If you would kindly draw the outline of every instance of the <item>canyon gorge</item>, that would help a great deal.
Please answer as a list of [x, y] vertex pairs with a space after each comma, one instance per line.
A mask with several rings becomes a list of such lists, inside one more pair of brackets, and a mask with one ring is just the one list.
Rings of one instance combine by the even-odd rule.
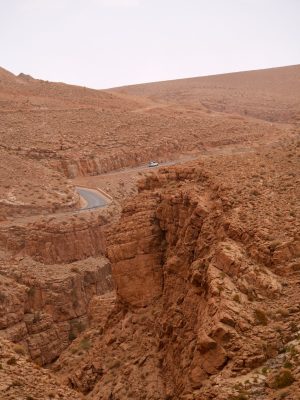
[[[0, 399], [181, 400], [296, 400], [300, 398], [300, 231], [299, 227], [300, 89], [300, 66], [286, 67], [100, 90], [38, 80], [24, 74], [15, 75], [0, 67], [0, 355]], [[105, 206], [86, 209], [77, 187], [89, 188], [110, 200]], [[148, 160], [158, 160], [159, 167], [149, 168]]]

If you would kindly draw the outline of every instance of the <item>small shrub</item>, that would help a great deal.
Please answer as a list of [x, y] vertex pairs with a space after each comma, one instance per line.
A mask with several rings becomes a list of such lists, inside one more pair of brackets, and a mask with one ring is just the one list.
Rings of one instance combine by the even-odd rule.
[[286, 387], [291, 385], [295, 380], [290, 370], [284, 370], [279, 373], [279, 374], [275, 376], [273, 386], [278, 389]]
[[69, 333], [69, 337], [68, 335], [69, 341], [72, 341], [76, 339], [76, 335], [72, 329]]
[[237, 294], [236, 293], [233, 297], [233, 300], [238, 303], [240, 303], [240, 296]]
[[257, 190], [255, 189], [251, 191], [250, 194], [254, 196], [256, 196], [260, 195], [260, 192]]
[[280, 336], [282, 332], [282, 328], [281, 325], [277, 324], [274, 325], [274, 330], [280, 334]]
[[268, 323], [268, 319], [264, 311], [260, 309], [255, 309], [254, 312], [255, 319], [258, 324], [266, 326]]
[[296, 263], [292, 265], [292, 270], [295, 271], [300, 271], [300, 263]]
[[278, 246], [282, 243], [281, 242], [280, 240], [273, 240], [269, 245], [270, 250], [273, 252], [274, 252], [277, 247]]
[[14, 387], [20, 387], [24, 385], [19, 381], [15, 380], [17, 381], [13, 381], [11, 386]]
[[248, 396], [245, 394], [241, 393], [241, 394], [230, 396], [228, 400], [248, 400]]
[[268, 370], [268, 368], [267, 367], [263, 367], [261, 371], [262, 374], [265, 375], [267, 374]]
[[80, 321], [71, 321], [71, 328], [69, 334], [69, 340], [72, 341], [81, 333], [83, 332], [85, 328], [84, 324]]
[[72, 354], [76, 354], [78, 351], [79, 350], [75, 348], [71, 348], [70, 350]]
[[298, 351], [293, 344], [290, 345], [286, 347], [286, 352], [290, 353], [290, 354], [292, 358], [296, 356], [298, 353]]
[[13, 348], [14, 348], [14, 350], [17, 354], [24, 355], [26, 354], [25, 348], [21, 345], [19, 344], [15, 344]]
[[298, 326], [295, 322], [291, 322], [290, 327], [291, 331], [294, 333], [298, 331]]
[[17, 363], [17, 361], [15, 357], [12, 357], [8, 359], [7, 362], [8, 365], [16, 365]]
[[289, 392], [282, 392], [280, 395], [279, 399], [281, 400], [286, 398], [287, 396], [288, 398]]
[[290, 361], [286, 361], [283, 366], [285, 367], [283, 368], [290, 369], [291, 369], [293, 365], [292, 364]]
[[274, 346], [274, 343], [266, 342], [262, 344], [262, 347], [264, 352], [267, 357], [267, 358], [271, 358], [275, 356], [276, 356], [277, 352], [277, 348], [275, 344]]
[[85, 351], [89, 350], [90, 346], [91, 348], [91, 344], [89, 338], [86, 338], [82, 339], [80, 343], [80, 348], [83, 350], [87, 350]]
[[33, 286], [31, 286], [28, 290], [27, 292], [30, 297], [34, 296], [35, 292], [35, 287]]

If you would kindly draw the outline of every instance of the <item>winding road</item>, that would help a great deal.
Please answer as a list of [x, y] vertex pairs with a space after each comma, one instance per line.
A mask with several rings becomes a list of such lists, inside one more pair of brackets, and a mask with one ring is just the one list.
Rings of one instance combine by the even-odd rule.
[[82, 210], [86, 210], [96, 208], [105, 207], [109, 202], [107, 198], [102, 195], [98, 191], [86, 188], [81, 187], [77, 187], [76, 190], [78, 194], [82, 197], [86, 204], [80, 209]]
[[[112, 202], [112, 198], [107, 194], [107, 197], [104, 192], [99, 188], [99, 190], [89, 188], [81, 186], [77, 186], [76, 189], [77, 192], [80, 196], [83, 201], [82, 207], [78, 210], [76, 212], [98, 208], [102, 208], [107, 206]], [[113, 175], [123, 173], [128, 173], [128, 171], [138, 171], [147, 169], [151, 170], [154, 168], [149, 166], [149, 164], [144, 164], [134, 167], [124, 168], [120, 170], [106, 173], [103, 175]], [[159, 163], [158, 168], [162, 166], [169, 166], [178, 164], [179, 159], [170, 161]], [[190, 160], [197, 158], [194, 156], [189, 156], [188, 159]]]

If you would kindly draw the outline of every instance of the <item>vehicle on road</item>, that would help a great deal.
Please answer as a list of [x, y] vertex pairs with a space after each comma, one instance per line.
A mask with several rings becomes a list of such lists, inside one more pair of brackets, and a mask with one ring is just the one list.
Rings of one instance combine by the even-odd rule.
[[159, 165], [158, 162], [154, 161], [150, 161], [148, 165], [150, 167], [157, 167]]

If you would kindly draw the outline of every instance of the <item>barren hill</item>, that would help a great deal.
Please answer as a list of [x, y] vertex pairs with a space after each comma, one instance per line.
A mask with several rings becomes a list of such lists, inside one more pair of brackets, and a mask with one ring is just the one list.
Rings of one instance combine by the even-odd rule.
[[6, 110], [12, 111], [17, 107], [20, 109], [34, 110], [49, 109], [63, 109], [83, 107], [92, 107], [105, 108], [111, 110], [117, 108], [122, 109], [130, 109], [136, 106], [134, 100], [126, 102], [123, 98], [121, 102], [117, 96], [97, 90], [73, 85], [69, 85], [62, 83], [56, 83], [35, 79], [27, 75], [22, 73], [17, 76], [0, 67], [0, 103], [1, 111]]
[[[20, 211], [19, 203], [29, 204], [30, 196], [26, 187], [32, 184], [17, 171], [22, 171], [24, 163], [29, 164], [34, 177], [44, 177], [43, 181], [38, 182], [34, 208], [52, 209], [53, 204], [60, 202], [51, 191], [55, 185], [62, 194], [67, 186], [64, 179], [79, 176], [94, 175], [124, 167], [139, 165], [153, 158], [164, 160], [174, 159], [184, 152], [206, 152], [217, 148], [248, 147], [257, 146], [294, 135], [294, 127], [278, 125], [244, 116], [229, 115], [223, 112], [212, 111], [198, 101], [194, 94], [193, 80], [180, 83], [184, 86], [189, 102], [182, 101], [180, 90], [170, 92], [158, 89], [161, 84], [157, 84], [153, 89], [158, 94], [149, 98], [129, 95], [117, 92], [101, 91], [59, 83], [53, 83], [34, 79], [23, 74], [16, 76], [1, 68], [0, 85], [0, 131], [3, 163], [10, 167], [0, 172], [3, 184], [0, 183], [0, 192], [7, 212], [7, 204]], [[62, 207], [69, 203], [75, 205], [69, 193], [65, 193], [65, 199], [60, 199]], [[259, 108], [259, 98], [251, 97], [254, 93], [249, 91], [249, 100]], [[52, 177], [55, 171], [59, 172], [61, 179], [60, 184]], [[3, 185], [9, 179], [13, 185], [8, 191]], [[43, 190], [46, 196], [39, 192], [39, 187], [44, 186], [44, 182], [48, 183]], [[161, 93], [166, 93], [163, 97], [164, 103], [161, 102]], [[288, 112], [293, 111], [287, 102]], [[42, 167], [43, 174], [37, 171]]]
[[135, 96], [147, 97], [153, 100], [202, 108], [230, 113], [237, 113], [243, 115], [249, 115], [270, 121], [291, 122], [300, 122], [300, 106], [299, 102], [300, 82], [300, 65], [253, 71], [249, 71], [202, 77], [144, 84], [129, 86], [113, 89], [113, 92], [118, 92]]

